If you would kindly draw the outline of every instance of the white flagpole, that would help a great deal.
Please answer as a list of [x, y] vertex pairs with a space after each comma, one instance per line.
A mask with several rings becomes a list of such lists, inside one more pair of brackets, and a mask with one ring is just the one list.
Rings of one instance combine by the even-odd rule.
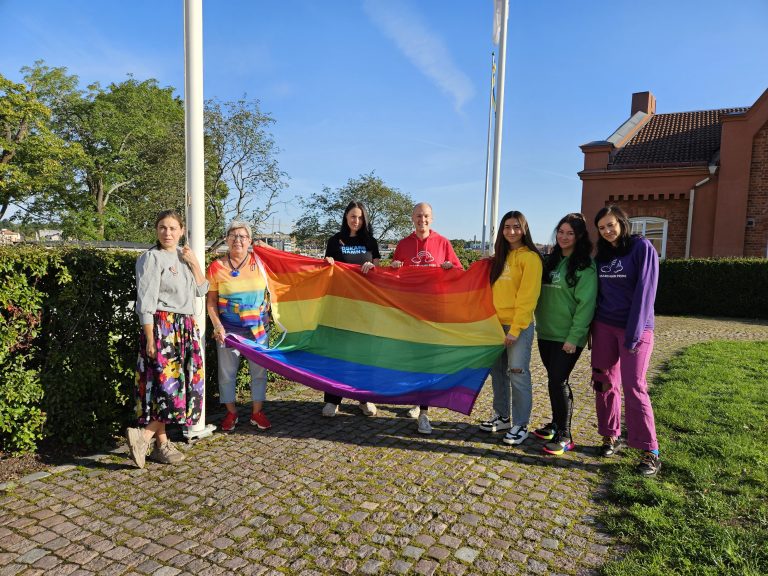
[[[202, 0], [184, 0], [185, 96], [186, 213], [189, 243], [202, 267], [205, 262], [204, 167], [203, 67]], [[205, 423], [205, 404], [200, 420], [196, 425], [186, 428], [184, 434], [187, 439], [200, 438], [211, 435], [215, 427]], [[206, 323], [205, 312], [205, 304], [202, 298], [196, 298], [196, 310], [195, 319], [203, 339], [202, 346], [205, 351], [204, 335]], [[203, 372], [203, 384], [206, 378]]]
[[494, 112], [495, 106], [494, 97], [496, 66], [495, 61], [495, 53], [492, 52], [492, 74], [490, 94], [487, 137], [487, 152], [486, 157], [485, 180], [483, 211], [482, 236], [481, 243], [481, 254], [486, 257], [490, 251], [486, 247], [486, 238], [488, 219], [488, 211], [487, 207], [490, 182], [490, 168], [491, 148], [492, 142], [491, 138]]
[[494, 137], [494, 152], [490, 228], [490, 238], [491, 250], [497, 234], [499, 191], [501, 164], [503, 118], [506, 56], [506, 44], [509, 0], [495, 0], [497, 14], [500, 3], [501, 13], [499, 25], [500, 30], [495, 30], [499, 35], [499, 63], [497, 81], [496, 113]]

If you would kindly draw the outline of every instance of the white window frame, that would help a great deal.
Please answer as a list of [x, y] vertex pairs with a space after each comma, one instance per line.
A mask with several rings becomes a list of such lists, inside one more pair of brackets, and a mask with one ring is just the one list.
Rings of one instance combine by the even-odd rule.
[[659, 256], [662, 260], [666, 257], [666, 253], [668, 236], [668, 220], [655, 217], [638, 216], [636, 217], [630, 218], [631, 230], [631, 234], [640, 234], [645, 237], [648, 224], [663, 224], [661, 244], [661, 250]]

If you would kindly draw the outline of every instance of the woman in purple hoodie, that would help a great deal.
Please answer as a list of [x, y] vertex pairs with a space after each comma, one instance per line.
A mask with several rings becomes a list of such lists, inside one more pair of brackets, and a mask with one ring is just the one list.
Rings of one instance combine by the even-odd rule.
[[629, 219], [624, 211], [616, 206], [607, 206], [598, 212], [594, 221], [599, 233], [596, 259], [599, 292], [592, 330], [592, 366], [599, 434], [604, 437], [600, 455], [612, 457], [621, 447], [621, 386], [624, 395], [627, 435], [626, 442], [629, 446], [644, 451], [637, 471], [646, 476], [655, 475], [661, 467], [653, 411], [649, 397], [646, 376], [654, 341], [654, 307], [659, 267], [657, 254], [652, 244], [643, 237], [631, 235]]

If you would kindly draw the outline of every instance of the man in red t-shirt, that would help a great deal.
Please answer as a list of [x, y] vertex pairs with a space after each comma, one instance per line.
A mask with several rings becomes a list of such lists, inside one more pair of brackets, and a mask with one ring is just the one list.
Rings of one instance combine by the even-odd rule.
[[437, 267], [448, 269], [455, 267], [464, 268], [455, 253], [449, 240], [431, 229], [432, 217], [432, 208], [428, 203], [422, 202], [414, 206], [412, 216], [415, 232], [398, 242], [393, 256], [392, 267], [398, 268], [402, 266]]
[[[397, 244], [391, 264], [393, 268], [408, 267], [440, 267], [447, 270], [455, 267], [463, 270], [463, 266], [457, 257], [449, 240], [431, 229], [432, 217], [432, 208], [427, 202], [420, 202], [413, 207], [412, 218], [415, 231]], [[418, 432], [431, 435], [432, 429], [427, 412], [428, 406], [415, 406], [407, 413], [414, 418], [418, 418]]]

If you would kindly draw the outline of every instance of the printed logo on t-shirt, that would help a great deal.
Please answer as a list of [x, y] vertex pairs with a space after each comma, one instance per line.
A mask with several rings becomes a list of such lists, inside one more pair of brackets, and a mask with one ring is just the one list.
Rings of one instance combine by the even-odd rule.
[[345, 255], [355, 255], [366, 254], [367, 250], [366, 246], [362, 245], [341, 245], [340, 248], [341, 253]]
[[551, 284], [559, 284], [561, 277], [561, 275], [559, 271], [554, 271], [550, 272], [550, 278]]
[[626, 274], [620, 274], [623, 270], [623, 266], [621, 260], [617, 258], [612, 260], [609, 264], [601, 267], [600, 269], [601, 277], [613, 278], [620, 277], [626, 277]]
[[436, 266], [434, 258], [428, 250], [422, 250], [417, 253], [417, 255], [411, 258], [411, 262], [412, 262], [414, 266]]

